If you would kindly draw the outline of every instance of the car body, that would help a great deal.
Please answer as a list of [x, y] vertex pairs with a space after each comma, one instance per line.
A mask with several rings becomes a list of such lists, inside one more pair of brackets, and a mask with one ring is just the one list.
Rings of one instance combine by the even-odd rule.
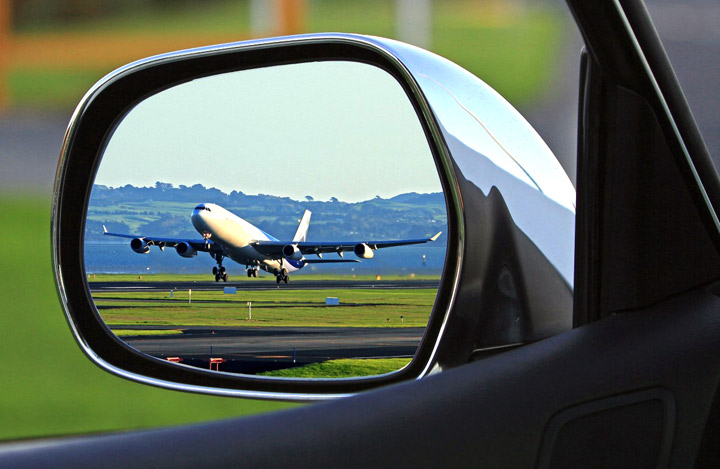
[[[641, 1], [584, 2], [568, 1], [586, 43], [581, 72], [572, 329], [492, 356], [479, 356], [417, 381], [402, 382], [342, 399], [270, 415], [186, 427], [26, 444], [0, 452], [0, 463], [39, 466], [60, 462], [73, 466], [94, 464], [191, 466], [198, 465], [388, 466], [593, 467], [620, 466], [655, 467], [717, 466], [720, 423], [717, 393], [720, 376], [720, 304], [715, 283], [720, 275], [720, 227], [716, 209], [720, 204], [720, 182], [646, 11]], [[460, 270], [458, 275], [470, 281], [473, 272]], [[460, 249], [465, 239], [453, 232]]]

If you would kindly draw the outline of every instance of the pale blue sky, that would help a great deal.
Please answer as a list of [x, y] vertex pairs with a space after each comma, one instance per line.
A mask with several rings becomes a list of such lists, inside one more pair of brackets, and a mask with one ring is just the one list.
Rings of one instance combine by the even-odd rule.
[[249, 194], [262, 193], [301, 199], [308, 195], [325, 201], [333, 196], [346, 201], [366, 200], [377, 195], [388, 197], [407, 192], [440, 192], [441, 188], [429, 147], [415, 112], [400, 85], [387, 72], [370, 65], [344, 61], [286, 65], [231, 73], [195, 80], [164, 91], [143, 101], [125, 117], [110, 140], [95, 182], [114, 187], [125, 185], [150, 186], [157, 181], [188, 185], [199, 183], [228, 192], [236, 190]]

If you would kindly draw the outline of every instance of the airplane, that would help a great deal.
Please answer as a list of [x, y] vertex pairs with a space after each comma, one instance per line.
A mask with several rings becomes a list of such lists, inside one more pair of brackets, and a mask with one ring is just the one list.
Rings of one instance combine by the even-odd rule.
[[[343, 253], [351, 251], [359, 258], [368, 259], [374, 257], [374, 250], [382, 248], [425, 243], [434, 241], [440, 236], [442, 231], [429, 238], [375, 241], [327, 242], [310, 242], [306, 241], [311, 215], [310, 210], [305, 210], [292, 241], [281, 241], [220, 206], [212, 203], [200, 203], [192, 212], [191, 221], [196, 230], [202, 235], [202, 239], [183, 239], [111, 233], [103, 226], [104, 235], [131, 239], [130, 246], [133, 251], [140, 254], [148, 254], [151, 246], [158, 246], [162, 252], [165, 247], [175, 248], [177, 253], [182, 257], [189, 258], [196, 256], [198, 252], [207, 252], [218, 263], [212, 270], [216, 282], [228, 280], [228, 273], [222, 263], [226, 257], [246, 267], [247, 277], [257, 277], [259, 268], [276, 276], [276, 283], [289, 282], [289, 273], [295, 272], [310, 264], [360, 262], [355, 259], [343, 259]], [[322, 255], [328, 253], [337, 253], [341, 259], [323, 259]], [[307, 259], [305, 255], [316, 255], [317, 258]]]

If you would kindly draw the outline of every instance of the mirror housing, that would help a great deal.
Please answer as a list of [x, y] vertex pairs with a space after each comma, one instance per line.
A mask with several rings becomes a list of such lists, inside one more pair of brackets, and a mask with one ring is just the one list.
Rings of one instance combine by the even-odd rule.
[[[247, 397], [310, 400], [337, 397], [404, 380], [420, 378], [509, 347], [539, 340], [571, 328], [575, 207], [575, 194], [571, 183], [548, 147], [521, 115], [490, 87], [457, 65], [426, 51], [388, 39], [342, 34], [324, 34], [259, 40], [164, 54], [127, 65], [105, 77], [86, 94], [73, 115], [64, 140], [54, 193], [52, 229], [54, 267], [60, 298], [74, 334], [83, 351], [99, 366], [120, 376], [153, 385], [180, 390]], [[343, 59], [371, 64], [388, 72], [402, 86], [416, 111], [431, 148], [445, 196], [448, 226], [445, 266], [430, 321], [412, 362], [401, 370], [386, 375], [339, 379], [287, 379], [213, 372], [172, 363], [140, 353], [117, 338], [101, 320], [90, 293], [84, 268], [83, 238], [90, 191], [103, 151], [116, 126], [135, 105], [153, 94], [190, 80], [222, 73], [276, 65]], [[370, 247], [358, 243], [354, 253], [361, 258], [373, 257]], [[141, 239], [132, 240], [134, 252], [148, 252]], [[192, 247], [177, 245], [178, 255], [193, 256]]]

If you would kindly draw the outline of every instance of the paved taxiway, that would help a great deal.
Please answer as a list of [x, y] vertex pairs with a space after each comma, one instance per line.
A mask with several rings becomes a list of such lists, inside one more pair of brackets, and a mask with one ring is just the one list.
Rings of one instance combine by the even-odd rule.
[[92, 281], [88, 284], [92, 292], [101, 292], [124, 291], [122, 292], [183, 290], [208, 291], [218, 290], [227, 287], [235, 287], [239, 291], [275, 290], [279, 289], [290, 290], [360, 289], [427, 289], [431, 288], [438, 289], [439, 280], [415, 280], [381, 281], [331, 280], [322, 281], [304, 280], [295, 282], [291, 281], [287, 284], [278, 284], [271, 278], [260, 278], [246, 281], [232, 282], [219, 282], [209, 281], [205, 282], [185, 281], [146, 281], [140, 280], [127, 282], [97, 281]]
[[252, 373], [296, 365], [343, 358], [410, 357], [414, 354], [425, 328], [392, 328], [334, 327], [225, 327], [209, 328], [205, 326], [128, 326], [116, 325], [115, 329], [181, 329], [183, 334], [158, 336], [127, 336], [122, 338], [126, 343], [143, 352], [160, 358], [181, 357], [184, 363], [206, 367], [210, 356], [223, 358], [228, 361], [220, 366], [221, 371]]

